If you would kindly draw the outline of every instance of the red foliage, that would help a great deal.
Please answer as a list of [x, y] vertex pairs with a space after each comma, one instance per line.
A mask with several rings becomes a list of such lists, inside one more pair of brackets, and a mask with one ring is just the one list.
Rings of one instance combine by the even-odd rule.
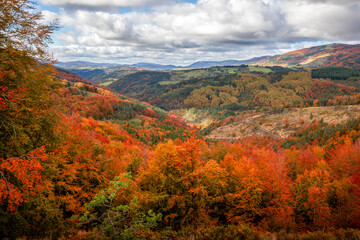
[[156, 118], [157, 116], [156, 112], [152, 109], [151, 108], [147, 108], [143, 111], [143, 115], [148, 116], [146, 117]]
[[12, 102], [13, 102], [21, 95], [26, 91], [26, 88], [24, 87], [22, 88], [10, 89], [4, 85], [3, 86], [4, 77], [9, 73], [5, 72], [0, 72], [0, 111], [3, 111], [7, 109], [9, 104]]
[[42, 173], [43, 168], [41, 165], [42, 162], [47, 161], [48, 156], [45, 152], [45, 148], [42, 147], [31, 152], [24, 156], [4, 159], [0, 159], [0, 202], [5, 203], [5, 201], [8, 205], [7, 209], [11, 212], [16, 212], [16, 207], [25, 202], [32, 196], [41, 193], [45, 188], [43, 185], [41, 173]]
[[55, 76], [60, 79], [65, 79], [69, 81], [74, 83], [79, 82], [80, 82], [91, 85], [92, 83], [85, 79], [80, 77], [80, 76], [64, 71], [57, 69], [56, 73], [55, 71]]
[[[327, 81], [315, 79], [309, 90], [306, 91], [305, 95], [305, 99], [317, 99], [333, 97], [337, 95], [351, 95], [355, 94], [355, 88], [339, 84], [334, 83]], [[338, 91], [335, 94], [334, 91]]]
[[[84, 96], [79, 94], [82, 87], [87, 88], [92, 86], [81, 83], [78, 83], [73, 87], [61, 89], [60, 96], [55, 96], [61, 104], [68, 115], [69, 114], [77, 113], [84, 117], [91, 117], [97, 119], [102, 119], [111, 117], [114, 113], [118, 105], [125, 104], [135, 104], [127, 100], [123, 100], [104, 90], [100, 91], [103, 95], [97, 94], [92, 95], [88, 96]], [[78, 94], [80, 95], [73, 95]]]

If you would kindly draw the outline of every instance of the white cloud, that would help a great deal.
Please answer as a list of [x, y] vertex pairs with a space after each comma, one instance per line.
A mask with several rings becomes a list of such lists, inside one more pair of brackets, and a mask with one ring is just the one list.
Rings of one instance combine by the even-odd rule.
[[[177, 62], [192, 59], [208, 60], [212, 57], [216, 59], [240, 59], [267, 54], [273, 54], [288, 50], [298, 42], [306, 44], [310, 41], [326, 41], [330, 42], [357, 41], [360, 37], [360, 17], [359, 13], [360, 5], [354, 0], [347, 0], [340, 4], [334, 0], [199, 0], [196, 4], [170, 1], [171, 5], [156, 5], [149, 11], [132, 11], [124, 13], [120, 13], [101, 10], [97, 11], [76, 8], [72, 11], [62, 10], [59, 14], [60, 23], [70, 30], [59, 32], [56, 36], [64, 47], [58, 46], [53, 49], [59, 58], [72, 57], [94, 57], [106, 59], [120, 59], [128, 57], [128, 61], [151, 59], [161, 62]], [[64, 6], [68, 4], [92, 6], [122, 6], [126, 3], [134, 6], [163, 3], [167, 1], [135, 0], [131, 1], [99, 0], [42, 0], [42, 1]], [[49, 19], [52, 14], [46, 13]]]
[[91, 8], [102, 7], [142, 7], [151, 5], [165, 3], [169, 1], [167, 0], [40, 0], [43, 4], [50, 5], [60, 6], [65, 7]]
[[51, 23], [55, 21], [59, 18], [58, 14], [55, 13], [50, 11], [45, 10], [43, 11], [42, 11], [44, 22], [47, 24]]
[[[222, 48], [221, 51], [206, 51], [202, 48], [190, 49], [175, 49], [171, 52], [161, 51], [137, 51], [136, 49], [129, 47], [111, 46], [113, 47], [94, 47], [79, 45], [70, 45], [66, 46], [53, 46], [51, 50], [58, 58], [61, 61], [72, 61], [75, 59], [96, 62], [110, 62], [122, 64], [129, 64], [141, 62], [155, 62], [161, 64], [173, 64], [181, 66], [189, 65], [190, 64], [197, 60], [207, 60], [209, 61], [231, 59], [249, 59], [253, 57], [278, 54], [283, 51], [276, 50], [277, 46], [272, 46], [276, 48], [265, 48], [262, 46], [251, 46], [246, 48], [230, 49], [224, 52]], [[287, 51], [291, 50], [291, 46], [287, 44], [287, 45], [280, 46]]]
[[360, 6], [353, 5], [351, 0], [348, 1], [349, 5], [345, 4], [346, 0], [343, 4], [332, 3], [335, 1], [314, 1], [314, 2], [302, 0], [298, 2], [290, 1], [284, 3], [284, 9], [287, 15], [286, 18], [288, 24], [294, 28], [293, 37], [295, 38], [301, 38], [318, 39], [332, 41], [332, 40], [343, 41], [360, 39], [360, 25], [358, 24], [360, 21], [360, 15], [358, 14], [360, 10]]
[[[80, 36], [84, 37], [89, 36], [89, 44], [91, 44], [94, 33], [102, 38], [105, 43], [111, 43], [115, 45], [130, 44], [134, 44], [167, 48], [170, 47], [183, 47], [187, 48], [204, 44], [212, 44], [226, 42], [236, 42], [255, 41], [269, 37], [274, 37], [278, 32], [282, 32], [281, 27], [283, 23], [281, 18], [276, 15], [279, 10], [277, 6], [266, 4], [262, 1], [258, 0], [254, 1], [246, 0], [201, 0], [197, 5], [191, 4], [178, 4], [172, 7], [162, 7], [153, 12], [133, 12], [122, 14], [103, 12], [95, 12], [79, 10], [74, 13], [64, 13], [62, 19], [62, 23], [68, 27], [75, 26]], [[276, 16], [270, 19], [270, 15]]]
[[357, 0], [340, 0], [342, 1], [336, 0], [294, 0], [284, 0], [282, 1], [295, 2], [300, 2], [309, 4], [331, 4], [340, 5], [355, 4], [353, 3], [359, 4], [359, 1]]

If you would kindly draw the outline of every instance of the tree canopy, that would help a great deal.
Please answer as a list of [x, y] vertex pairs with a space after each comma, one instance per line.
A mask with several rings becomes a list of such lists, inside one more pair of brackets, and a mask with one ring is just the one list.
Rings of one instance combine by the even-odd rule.
[[45, 48], [50, 41], [51, 43], [51, 35], [57, 28], [57, 24], [56, 22], [48, 24], [44, 22], [43, 16], [41, 12], [35, 12], [36, 6], [32, 1], [26, 0], [0, 0], [0, 47], [2, 50], [12, 48], [23, 51], [32, 56], [43, 57], [47, 54]]

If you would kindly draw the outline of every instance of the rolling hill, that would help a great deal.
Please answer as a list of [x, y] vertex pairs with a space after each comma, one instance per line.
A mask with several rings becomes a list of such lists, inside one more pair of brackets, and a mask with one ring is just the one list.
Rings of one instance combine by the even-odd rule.
[[[49, 61], [51, 54], [46, 52], [51, 35], [58, 27], [57, 21], [51, 22], [37, 10], [63, 11], [66, 5], [49, 4], [49, 8], [30, 0], [0, 1], [0, 239], [67, 239], [71, 240], [122, 239], [204, 240], [219, 239], [303, 240], [326, 239], [340, 240], [351, 239], [360, 240], [360, 70], [354, 67], [357, 60], [353, 47], [342, 47], [343, 56], [334, 50], [338, 46], [299, 51], [299, 58], [318, 52], [331, 51], [338, 65], [332, 66], [331, 59], [322, 63], [322, 68], [232, 65], [193, 69], [178, 69], [162, 71], [134, 69], [130, 66], [105, 66], [83, 62], [71, 62], [66, 70], [54, 68]], [[205, 2], [163, 5], [155, 8], [146, 5], [130, 6], [139, 7], [137, 12], [126, 11], [128, 7], [104, 1], [96, 6], [84, 5], [81, 9], [91, 9], [93, 14], [81, 10], [75, 12], [72, 33], [79, 45], [71, 44], [63, 54], [70, 57], [71, 49], [80, 49], [76, 54], [88, 55], [81, 49], [97, 54], [96, 45], [89, 46], [80, 35], [86, 31], [98, 41], [97, 33], [110, 47], [112, 38], [132, 23], [136, 31], [125, 31], [124, 37], [112, 39], [127, 48], [121, 56], [111, 47], [109, 57], [126, 57], [137, 49], [156, 53], [170, 53], [172, 46], [182, 50], [189, 42], [166, 40], [166, 48], [161, 47], [155, 52], [156, 42], [137, 36], [138, 30], [151, 35], [154, 30], [161, 34], [162, 28], [151, 29], [152, 24], [169, 19], [155, 13], [162, 8], [172, 16], [188, 16], [206, 21], [204, 14], [210, 14], [219, 7], [212, 5], [210, 12], [202, 6]], [[71, 65], [89, 79], [99, 75], [98, 85], [68, 71]], [[203, 40], [208, 29], [198, 31], [196, 27], [179, 39], [186, 40], [196, 32]], [[212, 28], [234, 16], [227, 13], [211, 21]], [[182, 119], [198, 119], [202, 120], [199, 125], [189, 124]], [[152, 23], [143, 25], [148, 8]], [[236, 46], [228, 36], [238, 37], [230, 33], [225, 35], [229, 44]], [[271, 10], [264, 15], [267, 21], [273, 19]], [[94, 30], [82, 26], [86, 22], [95, 26]], [[114, 16], [115, 11], [125, 15], [120, 19]], [[246, 15], [240, 22], [246, 25], [248, 20]], [[250, 7], [244, 14], [254, 13]], [[180, 27], [176, 18], [173, 27]], [[163, 109], [175, 109], [169, 113]]]
[[203, 69], [181, 70], [167, 72], [155, 71], [143, 71], [128, 75], [109, 84], [108, 87], [120, 93], [139, 100], [148, 102], [168, 110], [187, 108], [219, 108], [217, 111], [226, 109], [236, 111], [263, 108], [281, 108], [288, 105], [311, 104], [316, 98], [324, 105], [328, 100], [338, 96], [355, 94], [357, 87], [354, 83], [358, 81], [358, 77], [345, 78], [341, 80], [319, 80], [318, 78], [312, 77], [310, 71], [300, 70], [292, 70], [287, 68], [277, 67], [257, 67], [244, 65], [236, 67], [215, 67]]
[[198, 61], [191, 64], [185, 67], [186, 68], [205, 68], [217, 66], [235, 66], [245, 64], [251, 64], [268, 58], [268, 56], [261, 56], [263, 57], [258, 57], [250, 59], [244, 60], [233, 60], [215, 61]]
[[80, 76], [88, 79], [97, 74], [113, 72], [115, 70], [127, 68], [130, 70], [139, 70], [137, 71], [146, 70], [165, 70], [197, 68], [207, 68], [217, 66], [235, 66], [245, 64], [252, 64], [265, 59], [269, 58], [269, 56], [262, 56], [244, 60], [235, 60], [213, 61], [196, 61], [189, 65], [183, 65], [179, 66], [167, 64], [167, 65], [152, 63], [145, 62], [141, 62], [134, 64], [124, 64], [102, 63], [98, 63], [83, 61], [57, 62], [56, 66], [67, 70], [79, 75]]
[[329, 45], [325, 45], [302, 49], [279, 55], [258, 61], [254, 65], [269, 66], [296, 67], [305, 67], [314, 68], [334, 66], [335, 67], [339, 67], [360, 68], [360, 44], [355, 45], [339, 44], [331, 44]]
[[91, 67], [95, 68], [99, 68], [110, 67], [119, 66], [119, 64], [107, 63], [99, 63], [84, 61], [71, 61], [67, 62], [58, 62], [54, 65], [57, 67], [65, 68], [66, 69], [85, 68]]

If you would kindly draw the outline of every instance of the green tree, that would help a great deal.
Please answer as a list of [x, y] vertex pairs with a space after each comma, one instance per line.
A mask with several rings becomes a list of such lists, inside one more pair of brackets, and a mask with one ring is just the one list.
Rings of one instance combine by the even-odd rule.
[[135, 197], [128, 205], [117, 205], [115, 199], [120, 190], [128, 188], [131, 181], [131, 174], [128, 173], [123, 176], [129, 180], [124, 183], [118, 175], [114, 180], [110, 182], [110, 188], [100, 191], [93, 199], [90, 203], [86, 205], [87, 210], [79, 220], [80, 222], [79, 227], [89, 224], [93, 226], [92, 230], [96, 233], [100, 232], [111, 239], [131, 239], [135, 236], [136, 232], [140, 230], [152, 228], [157, 226], [157, 222], [161, 221], [162, 213], [156, 214], [150, 209], [147, 213], [137, 212], [136, 199]]

